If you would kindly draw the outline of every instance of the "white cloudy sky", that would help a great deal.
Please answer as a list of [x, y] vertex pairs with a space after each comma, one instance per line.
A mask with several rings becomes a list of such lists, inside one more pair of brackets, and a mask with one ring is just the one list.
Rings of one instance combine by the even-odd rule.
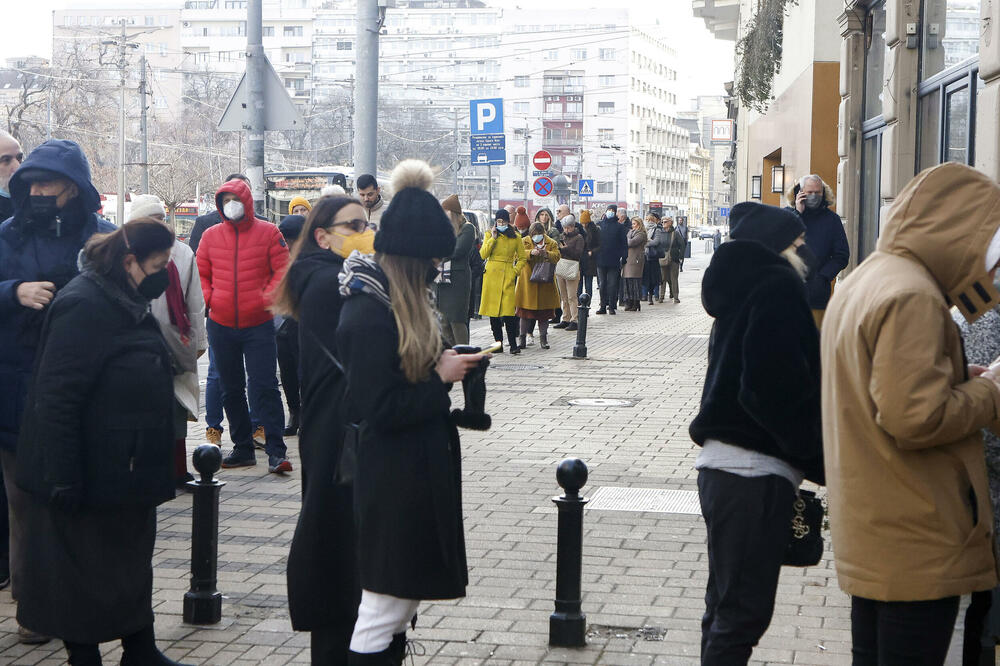
[[[654, 25], [657, 18], [662, 29], [662, 36], [672, 43], [681, 56], [679, 100], [684, 100], [699, 95], [723, 95], [722, 83], [732, 79], [733, 67], [733, 43], [714, 40], [701, 20], [692, 17], [691, 0], [578, 0], [546, 0], [546, 8], [565, 9], [569, 14], [575, 9], [627, 6], [650, 19], [647, 25]], [[51, 14], [53, 10], [73, 7], [118, 6], [140, 7], [169, 5], [173, 2], [181, 4], [183, 0], [51, 0], [3, 0], [3, 20], [0, 24], [0, 60], [13, 56], [36, 55], [49, 57], [51, 53]], [[490, 4], [507, 8], [531, 6], [532, 0], [486, 0]]]

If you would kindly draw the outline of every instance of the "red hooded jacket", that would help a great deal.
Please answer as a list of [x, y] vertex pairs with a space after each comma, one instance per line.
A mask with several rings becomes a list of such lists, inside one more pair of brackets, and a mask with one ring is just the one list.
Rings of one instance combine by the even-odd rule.
[[267, 308], [271, 302], [272, 293], [280, 281], [289, 261], [288, 247], [277, 227], [255, 217], [252, 196], [247, 185], [238, 179], [222, 184], [216, 195], [216, 206], [222, 214], [221, 198], [224, 193], [235, 193], [243, 204], [245, 213], [242, 219], [234, 222], [222, 215], [222, 222], [205, 231], [197, 252], [197, 262], [210, 319], [220, 325], [240, 329], [254, 327], [273, 319]]

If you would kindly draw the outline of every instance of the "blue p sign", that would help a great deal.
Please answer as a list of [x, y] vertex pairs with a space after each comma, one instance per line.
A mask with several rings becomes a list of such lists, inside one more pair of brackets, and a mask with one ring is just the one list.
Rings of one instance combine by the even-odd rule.
[[503, 134], [503, 100], [499, 98], [492, 99], [470, 100], [470, 128], [471, 134]]

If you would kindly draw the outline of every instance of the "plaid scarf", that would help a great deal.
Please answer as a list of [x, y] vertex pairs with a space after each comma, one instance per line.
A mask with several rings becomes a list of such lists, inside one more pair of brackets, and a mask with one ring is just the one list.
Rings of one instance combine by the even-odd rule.
[[340, 293], [345, 299], [358, 294], [364, 293], [371, 296], [391, 309], [391, 304], [388, 281], [383, 271], [371, 255], [365, 255], [356, 250], [347, 257], [339, 274], [340, 286]]

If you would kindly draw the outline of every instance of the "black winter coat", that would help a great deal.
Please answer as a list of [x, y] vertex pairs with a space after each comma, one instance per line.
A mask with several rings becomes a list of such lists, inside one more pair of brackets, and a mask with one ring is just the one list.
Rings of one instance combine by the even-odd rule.
[[597, 253], [601, 246], [601, 238], [600, 231], [595, 223], [591, 222], [585, 225], [580, 224], [581, 233], [584, 234], [586, 242], [584, 255], [581, 260], [581, 275], [585, 277], [596, 277], [597, 273]]
[[616, 218], [603, 218], [597, 225], [600, 232], [601, 243], [599, 249], [595, 254], [597, 268], [613, 268], [620, 267], [623, 260], [628, 260], [627, 230], [623, 225], [619, 224]]
[[301, 402], [299, 444], [302, 467], [302, 505], [288, 558], [287, 577], [290, 614], [293, 628], [298, 631], [328, 630], [338, 624], [353, 628], [360, 599], [353, 516], [352, 487], [336, 485], [333, 481], [342, 450], [344, 426], [343, 403], [345, 380], [325, 351], [340, 360], [336, 338], [342, 303], [338, 276], [344, 261], [330, 251], [312, 251], [300, 255], [289, 268], [288, 279], [298, 305]]
[[154, 506], [174, 497], [173, 371], [170, 354], [146, 300], [87, 270], [61, 290], [51, 305], [43, 328], [37, 365], [29, 395], [17, 448], [17, 485], [46, 502], [54, 485], [80, 488], [86, 507]]
[[189, 247], [196, 255], [202, 237], [205, 231], [221, 222], [221, 214], [216, 210], [196, 218], [189, 240]]
[[702, 302], [708, 314], [715, 318], [710, 339], [708, 367], [700, 409], [689, 429], [692, 439], [700, 445], [710, 438], [776, 457], [801, 470], [808, 480], [825, 483], [821, 427], [819, 334], [806, 299], [803, 281], [785, 259], [755, 241], [733, 241], [722, 245], [715, 253], [702, 281]]
[[457, 429], [450, 420], [449, 385], [444, 384], [433, 371], [427, 380], [414, 384], [407, 381], [400, 368], [396, 323], [390, 309], [372, 296], [363, 293], [346, 298], [337, 332], [338, 346], [347, 369], [349, 418], [367, 424], [358, 452], [355, 497], [362, 589], [408, 599], [449, 599], [463, 597], [468, 580], [461, 500], [460, 443]]
[[789, 209], [799, 214], [806, 228], [806, 245], [815, 256], [817, 263], [807, 281], [806, 286], [810, 307], [814, 309], [825, 309], [831, 296], [831, 284], [850, 261], [850, 248], [844, 227], [840, 217], [824, 204], [816, 209], [807, 209], [801, 214], [794, 208]]

